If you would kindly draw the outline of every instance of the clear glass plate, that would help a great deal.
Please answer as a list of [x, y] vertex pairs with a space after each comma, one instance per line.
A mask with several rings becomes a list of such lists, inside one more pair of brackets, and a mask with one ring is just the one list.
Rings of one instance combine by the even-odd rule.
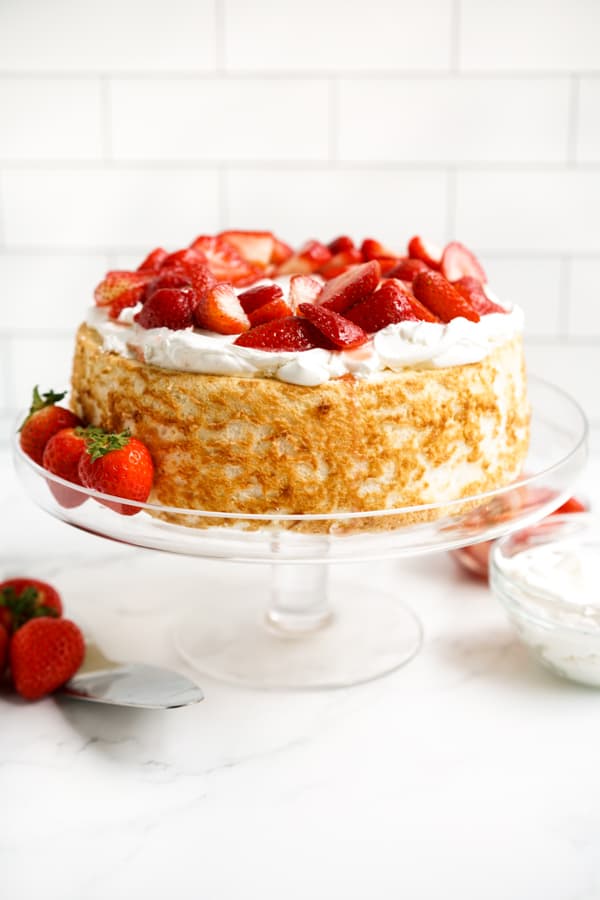
[[[71, 484], [49, 473], [23, 454], [15, 437], [14, 455], [17, 472], [28, 494], [40, 507], [62, 521], [96, 535], [137, 546], [210, 559], [273, 564], [271, 583], [263, 592], [226, 591], [217, 597], [203, 598], [177, 630], [178, 649], [190, 664], [206, 673], [237, 683], [266, 687], [331, 687], [363, 682], [396, 669], [416, 653], [421, 643], [421, 626], [414, 614], [393, 595], [353, 582], [347, 566], [352, 562], [410, 556], [491, 540], [539, 520], [567, 500], [586, 459], [587, 424], [580, 406], [560, 388], [530, 377], [529, 393], [532, 406], [531, 443], [522, 478], [505, 487], [449, 503], [326, 515], [254, 515], [174, 508], [111, 497]], [[114, 508], [138, 508], [136, 515], [124, 515]]]

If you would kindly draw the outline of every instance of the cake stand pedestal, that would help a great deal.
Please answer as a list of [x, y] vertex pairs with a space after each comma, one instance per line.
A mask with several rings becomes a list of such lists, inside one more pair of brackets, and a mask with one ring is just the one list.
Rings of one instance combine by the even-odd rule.
[[[272, 689], [344, 687], [368, 681], [399, 669], [417, 653], [423, 639], [420, 622], [400, 597], [418, 598], [422, 582], [409, 587], [399, 580], [397, 592], [378, 586], [376, 572], [359, 583], [353, 575], [352, 563], [413, 556], [488, 541], [535, 522], [561, 505], [569, 496], [586, 459], [587, 422], [580, 408], [563, 390], [531, 377], [529, 386], [532, 409], [530, 449], [522, 477], [509, 486], [452, 502], [399, 509], [315, 515], [257, 515], [171, 508], [119, 499], [122, 504], [141, 508], [137, 515], [123, 516], [104, 503], [113, 499], [54, 477], [23, 454], [15, 438], [14, 451], [16, 469], [28, 493], [39, 506], [57, 518], [79, 529], [130, 545], [210, 560], [268, 564], [270, 576], [250, 577], [248, 566], [239, 569], [242, 577], [217, 580], [210, 588], [192, 578], [171, 579], [164, 593], [164, 606], [170, 603], [173, 587], [194, 601], [175, 628], [175, 643], [183, 659], [200, 672], [235, 684]], [[118, 570], [115, 566], [115, 594], [118, 590]]]

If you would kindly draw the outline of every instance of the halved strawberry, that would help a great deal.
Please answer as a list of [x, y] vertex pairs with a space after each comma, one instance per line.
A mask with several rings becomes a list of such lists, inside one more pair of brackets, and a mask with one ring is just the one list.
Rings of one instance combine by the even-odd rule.
[[401, 258], [397, 263], [393, 269], [385, 273], [385, 277], [392, 278], [396, 278], [408, 282], [412, 282], [416, 276], [421, 271], [426, 271], [430, 268], [423, 260], [410, 258]]
[[223, 334], [237, 334], [246, 331], [250, 328], [250, 323], [231, 284], [227, 283], [218, 283], [199, 299], [194, 311], [194, 319], [199, 328], [210, 330]]
[[336, 312], [343, 312], [354, 304], [363, 300], [372, 294], [378, 285], [381, 274], [380, 264], [376, 259], [356, 266], [326, 283], [319, 297], [319, 304]]
[[193, 313], [197, 298], [193, 288], [188, 287], [180, 288], [162, 288], [153, 292], [144, 304], [141, 310], [133, 317], [136, 323], [147, 329], [164, 327], [174, 330], [186, 329], [192, 326], [194, 320]]
[[294, 251], [289, 245], [275, 237], [270, 261], [274, 266], [279, 266], [292, 256]]
[[145, 271], [134, 272], [122, 270], [114, 270], [108, 272], [103, 280], [95, 289], [94, 295], [96, 306], [111, 306], [118, 303], [119, 310], [129, 306], [133, 306], [142, 301], [147, 284], [154, 278], [153, 272]]
[[290, 280], [289, 301], [293, 311], [296, 311], [298, 307], [301, 303], [315, 303], [322, 291], [323, 287], [322, 283], [312, 277], [303, 275], [293, 275]]
[[362, 243], [361, 247], [361, 251], [365, 261], [376, 259], [380, 262], [381, 269], [383, 276], [397, 265], [398, 258], [398, 254], [381, 244], [381, 242], [371, 238], [365, 238]]
[[413, 283], [413, 292], [418, 299], [444, 322], [448, 322], [453, 318], [461, 316], [471, 321], [478, 322], [480, 317], [476, 310], [471, 305], [447, 280], [441, 273], [432, 271], [418, 273]]
[[380, 288], [368, 299], [352, 307], [346, 314], [348, 318], [369, 333], [377, 332], [388, 325], [402, 321], [413, 320], [437, 321], [437, 319], [416, 300], [402, 282], [391, 279], [384, 282]]
[[488, 298], [480, 281], [473, 277], [465, 276], [453, 283], [453, 287], [462, 295], [481, 316], [491, 313], [507, 313], [505, 309]]
[[201, 235], [190, 245], [192, 249], [205, 255], [207, 264], [211, 272], [218, 281], [230, 283], [237, 286], [243, 286], [250, 285], [261, 277], [261, 271], [242, 257], [236, 248], [222, 237]]
[[169, 255], [164, 261], [161, 269], [156, 278], [148, 287], [146, 294], [147, 298], [155, 291], [164, 287], [182, 287], [188, 284], [193, 288], [198, 299], [204, 295], [217, 282], [209, 267], [205, 254], [190, 248], [186, 248]]
[[264, 270], [271, 261], [275, 240], [274, 235], [270, 232], [234, 231], [222, 231], [218, 236], [232, 245], [247, 262]]
[[172, 268], [163, 268], [152, 281], [148, 284], [145, 294], [146, 299], [154, 292], [163, 288], [172, 288], [191, 287], [191, 281], [190, 277], [182, 267], [174, 267]]
[[332, 347], [321, 332], [307, 319], [294, 316], [269, 322], [255, 327], [238, 337], [234, 343], [238, 345], [268, 351], [304, 351], [318, 347], [332, 349]]
[[336, 253], [324, 266], [319, 269], [318, 273], [325, 279], [328, 280], [338, 276], [347, 270], [349, 266], [356, 265], [363, 262], [363, 255], [356, 247]]
[[354, 250], [355, 246], [354, 242], [348, 235], [341, 235], [330, 242], [327, 246], [333, 255], [350, 250]]
[[437, 270], [440, 268], [442, 254], [442, 250], [436, 245], [423, 239], [419, 236], [415, 236], [408, 242], [408, 254], [410, 258], [422, 260], [432, 269]]
[[160, 268], [163, 272], [166, 269], [173, 269], [181, 268], [185, 269], [189, 266], [199, 263], [207, 264], [207, 257], [202, 251], [192, 247], [188, 247], [176, 251], [168, 255], [164, 258]]
[[158, 272], [168, 255], [167, 251], [162, 248], [157, 248], [150, 252], [140, 265], [138, 267], [137, 271], [145, 271], [149, 270], [154, 272]]
[[276, 284], [262, 284], [248, 289], [238, 294], [238, 298], [245, 313], [250, 314], [262, 306], [278, 299], [283, 299], [283, 292], [281, 287]]
[[483, 283], [487, 283], [487, 277], [481, 265], [472, 252], [459, 242], [451, 242], [446, 246], [442, 255], [440, 270], [449, 282], [454, 282], [465, 276], [473, 277]]
[[330, 309], [312, 304], [301, 304], [298, 311], [315, 325], [330, 342], [338, 349], [350, 350], [360, 346], [368, 341], [368, 335], [360, 326]]
[[281, 296], [261, 306], [248, 314], [251, 327], [278, 319], [281, 319], [292, 315], [292, 310]]
[[330, 250], [323, 244], [315, 240], [309, 240], [294, 254], [281, 265], [278, 270], [278, 275], [289, 274], [311, 274], [318, 270], [330, 260], [332, 255]]

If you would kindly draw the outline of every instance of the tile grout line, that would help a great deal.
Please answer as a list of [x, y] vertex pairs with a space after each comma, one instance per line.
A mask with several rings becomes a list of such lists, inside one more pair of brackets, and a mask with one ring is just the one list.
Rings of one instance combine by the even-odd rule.
[[[420, 171], [424, 173], [441, 172], [451, 167], [458, 172], [492, 174], [563, 174], [569, 170], [564, 161], [487, 161], [442, 159], [424, 162], [415, 158], [401, 161], [392, 158], [380, 160], [367, 159], [349, 160], [338, 160], [340, 170], [408, 172]], [[59, 160], [32, 160], [4, 159], [0, 163], [5, 173], [14, 172], [56, 172], [71, 173], [104, 171], [108, 161], [111, 168], [126, 171], [204, 171], [217, 168], [225, 162], [222, 158], [200, 159], [194, 158], [180, 159], [172, 157], [156, 159], [131, 158], [116, 159], [112, 157], [108, 160], [63, 159]], [[268, 159], [226, 159], [226, 165], [251, 171], [303, 169], [310, 171], [328, 169], [329, 159], [284, 158]], [[600, 173], [600, 161], [577, 163], [577, 172], [594, 175]]]
[[[221, 77], [270, 80], [280, 80], [284, 78], [313, 80], [340, 77], [351, 79], [408, 79], [431, 78], [444, 79], [448, 77], [448, 68], [430, 69], [305, 69], [229, 69], [223, 59], [223, 71], [214, 68], [173, 70], [141, 69], [136, 71], [115, 69], [110, 70], [110, 77], [121, 80], [158, 79], [172, 80], [185, 79], [215, 80]], [[456, 75], [465, 80], [474, 79], [528, 80], [549, 79], [567, 79], [570, 72], [556, 69], [513, 70], [495, 69], [465, 70], [456, 70]], [[106, 70], [100, 68], [92, 71], [74, 70], [0, 71], [0, 79], [19, 79], [68, 80], [72, 79], [91, 80], [107, 74]], [[577, 69], [578, 77], [600, 79], [600, 71], [596, 69]]]
[[567, 165], [571, 167], [575, 166], [577, 162], [577, 146], [580, 110], [580, 79], [578, 75], [574, 73], [570, 77], [569, 92], [568, 121], [567, 134], [567, 146], [566, 151]]

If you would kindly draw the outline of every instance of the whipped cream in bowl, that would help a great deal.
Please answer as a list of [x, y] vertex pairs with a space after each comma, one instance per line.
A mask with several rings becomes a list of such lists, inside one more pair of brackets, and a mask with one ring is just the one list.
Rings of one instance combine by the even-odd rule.
[[571, 514], [550, 517], [536, 526], [519, 531], [500, 540], [493, 546], [490, 562], [490, 581], [493, 592], [503, 605], [518, 635], [542, 664], [562, 677], [600, 688], [600, 522], [588, 513]]
[[446, 324], [409, 320], [387, 326], [373, 335], [367, 343], [353, 351], [331, 351], [317, 348], [300, 352], [268, 351], [235, 345], [236, 335], [224, 335], [192, 328], [177, 330], [165, 328], [146, 329], [135, 323], [134, 318], [141, 306], [124, 309], [117, 320], [110, 319], [105, 308], [93, 307], [89, 311], [85, 321], [101, 335], [105, 351], [140, 360], [163, 369], [206, 374], [271, 377], [289, 383], [304, 386], [316, 386], [345, 375], [366, 379], [386, 370], [398, 371], [407, 367], [438, 368], [479, 362], [491, 353], [495, 347], [523, 331], [523, 313], [520, 307], [503, 305], [507, 313], [490, 313], [475, 323], [459, 316]]

